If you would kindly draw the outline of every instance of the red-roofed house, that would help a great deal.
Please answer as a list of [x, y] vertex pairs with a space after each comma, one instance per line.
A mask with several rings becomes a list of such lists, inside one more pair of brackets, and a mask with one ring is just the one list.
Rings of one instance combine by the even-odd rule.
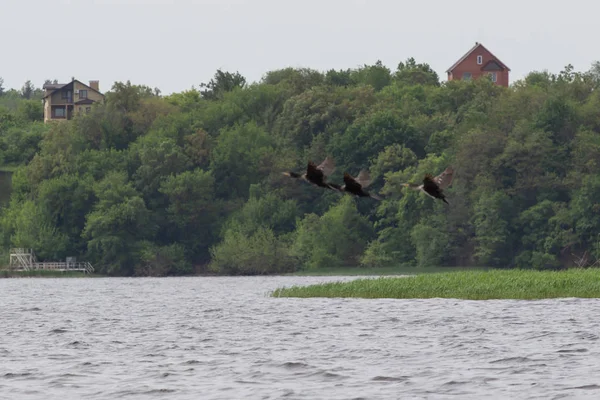
[[509, 75], [510, 69], [479, 42], [476, 42], [475, 46], [471, 48], [468, 52], [446, 71], [448, 75], [448, 80], [466, 80], [475, 79], [485, 75], [490, 75], [493, 82], [498, 85], [508, 87], [509, 83]]

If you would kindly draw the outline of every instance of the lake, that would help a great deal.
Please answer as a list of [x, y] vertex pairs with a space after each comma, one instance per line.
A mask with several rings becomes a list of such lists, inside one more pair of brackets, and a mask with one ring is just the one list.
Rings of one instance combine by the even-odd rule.
[[269, 291], [281, 286], [353, 279], [357, 277], [252, 277], [0, 279], [0, 399], [9, 399], [453, 399], [600, 399], [600, 299], [557, 299], [538, 301], [467, 301], [443, 299], [414, 300], [316, 299], [268, 298]]

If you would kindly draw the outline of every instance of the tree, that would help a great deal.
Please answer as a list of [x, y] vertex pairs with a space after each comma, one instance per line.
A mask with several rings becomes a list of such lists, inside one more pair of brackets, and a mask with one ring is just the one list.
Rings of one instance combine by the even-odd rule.
[[200, 83], [200, 88], [207, 88], [201, 92], [202, 97], [208, 100], [214, 100], [221, 99], [224, 93], [229, 92], [237, 88], [244, 88], [246, 84], [246, 78], [237, 72], [233, 73], [228, 72], [224, 72], [220, 69], [218, 69], [213, 78], [207, 83]]
[[293, 248], [293, 254], [299, 258], [305, 267], [310, 269], [346, 266], [355, 266], [359, 264], [360, 257], [373, 233], [371, 225], [367, 219], [359, 214], [354, 199], [349, 196], [344, 196], [338, 204], [332, 207], [321, 217], [314, 214], [308, 214], [299, 224]]
[[427, 85], [440, 86], [438, 74], [426, 63], [420, 64], [422, 63], [417, 64], [414, 58], [410, 57], [404, 62], [399, 62], [395, 76], [395, 80], [404, 84], [415, 85]]
[[153, 237], [155, 230], [151, 218], [151, 214], [140, 195], [127, 180], [126, 174], [119, 172], [112, 172], [94, 186], [94, 194], [98, 198], [98, 202], [91, 213], [87, 214], [85, 226], [82, 235], [87, 241], [88, 257], [99, 267], [99, 271], [113, 275], [132, 275], [139, 260], [139, 253], [142, 241]]
[[4, 80], [1, 76], [0, 79], [0, 96], [1, 96], [5, 93], [5, 89], [3, 85], [4, 84]]
[[350, 69], [337, 71], [333, 69], [326, 72], [325, 79], [325, 83], [329, 85], [336, 86], [340, 86], [347, 87], [356, 83], [352, 80], [352, 72]]
[[20, 103], [17, 109], [17, 117], [24, 121], [28, 122], [43, 121], [43, 106], [40, 101], [32, 100], [27, 100]]
[[115, 82], [111, 88], [111, 90], [105, 94], [107, 105], [111, 108], [119, 111], [125, 113], [136, 111], [140, 107], [141, 99], [155, 95], [152, 89], [144, 85], [132, 85], [129, 80], [125, 83], [119, 82]]
[[169, 223], [173, 226], [166, 232], [170, 233], [162, 241], [180, 243], [183, 247], [183, 252], [189, 254], [189, 259], [195, 262], [207, 261], [208, 249], [213, 243], [217, 232], [218, 212], [218, 208], [214, 196], [214, 180], [211, 173], [198, 169], [191, 171], [186, 171], [176, 175], [171, 175], [166, 178], [161, 185], [159, 191], [168, 197], [168, 204], [167, 208]]
[[[578, 71], [569, 63], [561, 72], [534, 71], [507, 89], [485, 79], [441, 82], [429, 65], [407, 58], [392, 72], [379, 61], [371, 65], [323, 72], [308, 68], [287, 68], [270, 71], [258, 82], [250, 84], [239, 74], [220, 71], [203, 87], [161, 97], [159, 89], [127, 82], [115, 82], [104, 103], [94, 105], [91, 111], [63, 123], [43, 124], [40, 93], [29, 81], [21, 90], [4, 90], [0, 98], [0, 166], [16, 168], [11, 179], [0, 179], [0, 240], [3, 246], [33, 246], [40, 257], [58, 259], [70, 254], [91, 260], [99, 271], [113, 275], [180, 275], [209, 269], [222, 274], [259, 274], [338, 266], [479, 266], [545, 268], [591, 265], [600, 257], [600, 180], [600, 118], [599, 63], [594, 63], [588, 71]], [[344, 172], [356, 175], [362, 168], [371, 171], [371, 190], [385, 197], [381, 203], [323, 190], [281, 175], [283, 171], [302, 171], [309, 160], [318, 162], [329, 155], [336, 160], [336, 170], [327, 180], [341, 185]], [[445, 191], [450, 206], [403, 187], [402, 182], [420, 183], [426, 173], [437, 175], [448, 166], [455, 168], [454, 184]]]
[[223, 129], [220, 133], [218, 142], [214, 148], [212, 154], [211, 166], [216, 182], [215, 189], [217, 196], [224, 198], [248, 197], [250, 184], [257, 183], [271, 173], [275, 155], [274, 139], [253, 122], [243, 125], [237, 125], [230, 129]]
[[211, 249], [211, 262], [210, 267], [212, 271], [230, 275], [257, 275], [289, 272], [294, 270], [295, 260], [290, 254], [289, 246], [285, 242], [278, 239], [270, 229], [262, 227], [249, 236], [235, 230], [228, 230], [222, 242]]
[[390, 84], [392, 80], [391, 72], [389, 68], [383, 65], [379, 59], [374, 65], [365, 65], [352, 73], [352, 79], [359, 83], [372, 86], [377, 91], [379, 91]]
[[25, 99], [31, 99], [34, 93], [35, 89], [34, 85], [32, 84], [30, 80], [27, 80], [23, 86], [21, 90], [21, 96]]
[[513, 256], [511, 239], [510, 224], [512, 205], [510, 200], [503, 192], [485, 193], [474, 207], [475, 212], [473, 220], [477, 242], [477, 246], [475, 252], [475, 256], [481, 266], [506, 267], [510, 265]]
[[298, 94], [317, 86], [323, 85], [324, 77], [322, 73], [313, 69], [307, 68], [293, 68], [292, 67], [267, 72], [261, 82], [268, 85], [280, 85], [288, 87], [292, 90], [293, 94]]

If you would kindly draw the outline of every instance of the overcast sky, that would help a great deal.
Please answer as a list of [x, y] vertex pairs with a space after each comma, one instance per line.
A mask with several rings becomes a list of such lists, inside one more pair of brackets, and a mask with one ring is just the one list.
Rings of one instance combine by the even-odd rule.
[[511, 82], [534, 70], [558, 72], [568, 63], [574, 64], [576, 70], [587, 70], [593, 61], [600, 60], [600, 23], [600, 1], [508, 0], [501, 1], [449, 0], [301, 0], [0, 0], [0, 74], [7, 88], [20, 88], [28, 78], [39, 88], [47, 78], [65, 82], [74, 77], [84, 82], [95, 79], [100, 80], [100, 91], [108, 91], [115, 81], [126, 81], [160, 88], [164, 94], [185, 90], [209, 80], [218, 68], [233, 72], [237, 70], [250, 81], [258, 81], [266, 71], [287, 67], [308, 67], [320, 70], [352, 68], [379, 60], [392, 69], [408, 57], [427, 63], [445, 80], [447, 68], [479, 41], [511, 68]]

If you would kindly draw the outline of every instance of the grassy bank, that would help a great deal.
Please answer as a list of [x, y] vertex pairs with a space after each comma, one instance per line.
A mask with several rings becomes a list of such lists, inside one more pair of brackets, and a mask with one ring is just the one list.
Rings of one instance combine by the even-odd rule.
[[0, 278], [11, 278], [40, 277], [55, 278], [59, 277], [63, 278], [72, 277], [95, 277], [100, 276], [95, 274], [86, 274], [82, 272], [76, 271], [62, 271], [42, 270], [22, 271], [0, 270]]
[[[406, 267], [382, 267], [380, 268], [326, 268], [311, 270], [305, 270], [293, 272], [285, 275], [298, 276], [371, 276], [394, 275], [412, 275], [434, 273], [474, 270], [474, 268], [454, 267], [430, 267], [426, 268]], [[485, 268], [481, 268], [483, 271]]]
[[600, 269], [573, 269], [564, 271], [502, 270], [450, 272], [444, 273], [423, 274], [404, 278], [398, 277], [370, 279], [359, 279], [348, 282], [326, 283], [302, 287], [296, 286], [278, 289], [273, 292], [272, 297], [344, 297], [367, 298], [395, 298], [399, 299], [418, 298], [451, 298], [475, 300], [498, 299], [536, 299], [566, 297], [595, 298], [600, 296]]

